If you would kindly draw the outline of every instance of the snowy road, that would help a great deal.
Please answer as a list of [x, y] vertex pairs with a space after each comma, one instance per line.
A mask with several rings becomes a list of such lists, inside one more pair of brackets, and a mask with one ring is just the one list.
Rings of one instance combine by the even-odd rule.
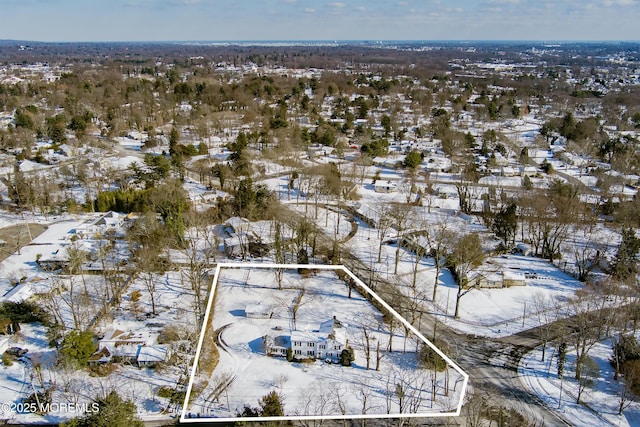
[[[487, 396], [494, 406], [500, 406], [514, 409], [540, 425], [549, 426], [565, 426], [573, 424], [561, 418], [555, 411], [546, 406], [544, 402], [525, 388], [518, 375], [517, 366], [522, 355], [537, 344], [537, 340], [525, 332], [498, 339], [461, 334], [438, 322], [438, 338], [447, 341], [454, 350], [451, 356], [470, 376], [470, 382], [475, 392], [482, 396]], [[398, 302], [398, 293], [391, 290], [391, 284], [378, 277], [376, 292], [388, 301], [392, 301], [391, 295], [396, 296], [394, 308], [402, 314], [406, 311], [402, 302]], [[370, 277], [366, 266], [354, 257], [345, 255], [342, 260], [345, 265], [361, 277]], [[425, 312], [421, 320], [421, 332], [428, 337], [433, 335], [434, 318]], [[387, 286], [388, 292], [384, 291]]]

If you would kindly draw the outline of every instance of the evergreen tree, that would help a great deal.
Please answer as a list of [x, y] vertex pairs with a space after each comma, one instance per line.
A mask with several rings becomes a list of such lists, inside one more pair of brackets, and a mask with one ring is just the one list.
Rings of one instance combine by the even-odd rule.
[[271, 391], [266, 395], [261, 398], [260, 403], [261, 412], [261, 416], [265, 417], [274, 416], [284, 416], [283, 400], [281, 396], [275, 391]]
[[340, 364], [343, 366], [351, 366], [352, 363], [355, 359], [354, 350], [350, 347], [346, 347], [348, 348], [343, 349], [340, 355]]
[[640, 238], [636, 237], [635, 231], [631, 228], [622, 230], [622, 240], [618, 248], [615, 258], [612, 272], [613, 276], [621, 280], [625, 280], [636, 275], [638, 272], [638, 264], [637, 255], [640, 250]]
[[566, 355], [567, 345], [565, 342], [561, 342], [558, 348], [557, 374], [559, 379], [563, 378], [566, 359]]
[[415, 169], [422, 163], [423, 159], [423, 154], [417, 151], [410, 151], [412, 152], [408, 153], [403, 162], [403, 167], [411, 169]]
[[517, 229], [516, 207], [515, 203], [511, 203], [511, 204], [496, 214], [493, 224], [492, 229], [497, 236], [503, 240], [505, 247], [513, 243]]
[[123, 400], [116, 391], [112, 391], [104, 398], [96, 399], [98, 410], [90, 413], [82, 418], [77, 418], [61, 424], [66, 427], [143, 427], [144, 423], [140, 419], [136, 417], [136, 405], [130, 400]]
[[89, 357], [95, 352], [96, 348], [93, 340], [93, 336], [90, 332], [72, 331], [65, 336], [62, 344], [60, 352], [67, 362], [74, 364], [79, 367], [83, 367], [87, 365]]

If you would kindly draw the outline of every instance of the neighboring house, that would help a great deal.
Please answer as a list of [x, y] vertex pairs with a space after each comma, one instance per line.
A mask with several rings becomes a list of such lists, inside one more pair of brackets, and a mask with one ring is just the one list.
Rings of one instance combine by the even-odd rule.
[[170, 348], [166, 345], [153, 344], [154, 339], [149, 335], [112, 329], [107, 331], [103, 339], [98, 342], [98, 349], [89, 359], [89, 364], [98, 364], [116, 362], [132, 364], [136, 364], [140, 367], [145, 366], [154, 366], [158, 363], [167, 361], [170, 356]]
[[524, 286], [526, 285], [524, 273], [508, 270], [503, 271], [473, 271], [467, 274], [464, 280], [464, 287], [493, 288], [502, 288], [516, 286]]
[[518, 272], [509, 270], [502, 271], [503, 287], [522, 286], [526, 286], [525, 277], [523, 273]]
[[397, 189], [397, 185], [394, 183], [390, 181], [376, 181], [375, 185], [374, 183], [374, 188], [375, 192], [380, 193], [388, 193], [395, 192]]
[[511, 166], [502, 166], [500, 171], [500, 175], [504, 177], [511, 177], [520, 176], [520, 172], [519, 168]]
[[153, 367], [160, 363], [165, 362], [169, 359], [170, 351], [168, 345], [153, 345], [149, 346], [138, 346], [137, 361], [139, 367]]
[[54, 251], [50, 252], [43, 251], [36, 261], [39, 267], [44, 271], [56, 271], [61, 270], [68, 271], [71, 263], [70, 251], [77, 250], [83, 254], [83, 259], [79, 269], [84, 272], [94, 271], [102, 271], [104, 266], [102, 262], [99, 258], [100, 247], [106, 244], [104, 240], [78, 240], [72, 244], [66, 244], [56, 247]]
[[223, 242], [225, 254], [230, 258], [234, 258], [246, 256], [249, 252], [249, 248], [248, 237], [245, 232], [239, 235], [234, 235], [230, 237], [225, 238]]
[[67, 267], [69, 263], [69, 258], [65, 249], [60, 247], [53, 252], [47, 253], [43, 253], [36, 261], [39, 267], [44, 271], [54, 271], [61, 270]]
[[[269, 221], [263, 221], [251, 222], [245, 218], [235, 217], [231, 217], [224, 225], [224, 229], [225, 237], [223, 242], [225, 253], [229, 258], [246, 257], [249, 255], [256, 256], [263, 256], [272, 248], [276, 241], [276, 231], [273, 222]], [[280, 231], [280, 237], [281, 241], [285, 241], [290, 240], [293, 233], [289, 227], [283, 225]]]
[[348, 346], [348, 340], [346, 336], [346, 330], [340, 321], [334, 316], [333, 319], [328, 320], [320, 324], [319, 329], [314, 331], [306, 331], [292, 330], [290, 336], [284, 336], [272, 337], [267, 335], [264, 339], [266, 354], [272, 356], [286, 356], [287, 350], [291, 349], [293, 357], [301, 359], [308, 358], [329, 360], [333, 362], [338, 362], [342, 351]]
[[115, 212], [110, 211], [94, 220], [87, 221], [75, 228], [75, 235], [82, 239], [86, 239], [100, 237], [123, 226], [126, 216]]

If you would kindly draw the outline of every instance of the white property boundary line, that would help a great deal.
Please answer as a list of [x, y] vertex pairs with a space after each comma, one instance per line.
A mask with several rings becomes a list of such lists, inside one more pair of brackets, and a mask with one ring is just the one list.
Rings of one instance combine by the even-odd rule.
[[[469, 378], [468, 374], [425, 337], [412, 325], [398, 313], [347, 268], [341, 265], [289, 264], [278, 264], [266, 263], [262, 264], [246, 263], [219, 263], [216, 267], [211, 290], [200, 336], [180, 419], [180, 423], [226, 422], [249, 421], [277, 421], [300, 420], [367, 419], [396, 418], [417, 418], [436, 417], [459, 416], [463, 405]], [[342, 270], [403, 324], [407, 328], [445, 360], [451, 367], [463, 377], [463, 383], [460, 395], [460, 400], [457, 404], [455, 412], [440, 412], [417, 414], [393, 414], [351, 415], [307, 416], [259, 417], [246, 417], [216, 418], [208, 417], [194, 418], [186, 417], [189, 399], [191, 394], [207, 326], [220, 273], [222, 268], [235, 268], [244, 269], [249, 268], [282, 269], [292, 270], [300, 268], [314, 270]]]

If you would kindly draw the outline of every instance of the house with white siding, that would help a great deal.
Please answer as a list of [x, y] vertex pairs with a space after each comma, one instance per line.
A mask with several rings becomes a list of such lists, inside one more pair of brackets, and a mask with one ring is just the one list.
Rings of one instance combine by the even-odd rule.
[[338, 362], [342, 352], [348, 345], [346, 329], [342, 323], [334, 316], [333, 318], [321, 323], [319, 329], [311, 331], [292, 330], [289, 336], [284, 336], [272, 337], [267, 335], [264, 339], [266, 355], [286, 357], [287, 350], [290, 349], [294, 358], [301, 359], [321, 359], [333, 362]]

